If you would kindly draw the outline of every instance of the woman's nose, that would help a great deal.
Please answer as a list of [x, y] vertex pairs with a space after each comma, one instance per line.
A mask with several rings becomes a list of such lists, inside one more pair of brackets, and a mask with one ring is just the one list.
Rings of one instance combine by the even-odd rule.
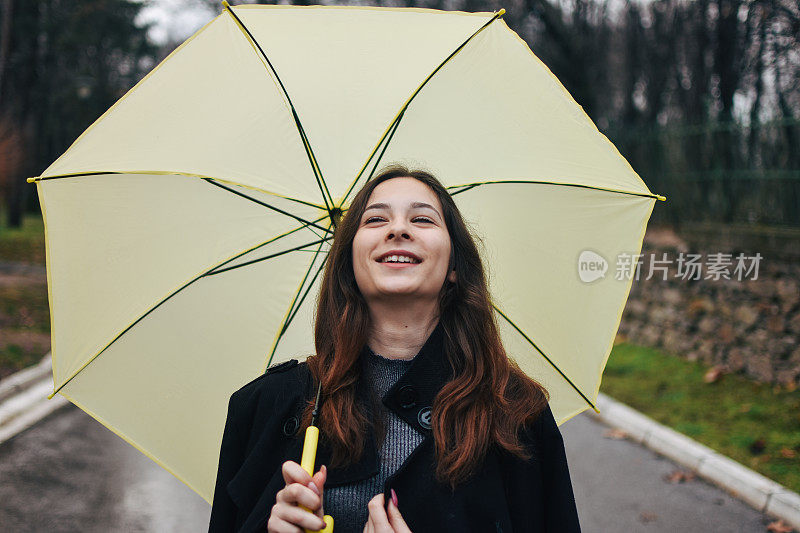
[[387, 240], [391, 240], [397, 238], [407, 239], [411, 239], [411, 235], [410, 230], [407, 224], [404, 220], [396, 220], [387, 226]]

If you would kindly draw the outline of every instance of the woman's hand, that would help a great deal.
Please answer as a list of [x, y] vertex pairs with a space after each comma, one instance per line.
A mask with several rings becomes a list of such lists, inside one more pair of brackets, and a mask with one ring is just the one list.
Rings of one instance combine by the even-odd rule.
[[[327, 471], [324, 465], [312, 478], [299, 464], [293, 461], [286, 461], [282, 466], [282, 473], [286, 486], [277, 493], [276, 502], [271, 511], [267, 526], [270, 533], [304, 533], [303, 528], [315, 531], [325, 528], [323, 505], [323, 490], [327, 475]], [[302, 505], [314, 512], [313, 513], [300, 508], [298, 505]]]
[[368, 504], [369, 514], [369, 518], [364, 529], [364, 533], [412, 533], [403, 518], [394, 502], [390, 501], [388, 507], [388, 516], [384, 504], [384, 494], [380, 493], [373, 497]]

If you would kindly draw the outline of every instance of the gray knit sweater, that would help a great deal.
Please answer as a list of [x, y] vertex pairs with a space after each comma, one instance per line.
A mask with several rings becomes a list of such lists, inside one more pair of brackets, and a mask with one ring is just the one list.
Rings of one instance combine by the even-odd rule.
[[364, 378], [372, 393], [376, 395], [386, 430], [386, 435], [379, 449], [380, 464], [378, 473], [372, 477], [348, 484], [324, 489], [324, 511], [334, 518], [335, 529], [336, 533], [362, 533], [369, 515], [367, 504], [377, 494], [382, 492], [385, 482], [400, 466], [422, 440], [424, 436], [384, 406], [380, 400], [412, 364], [413, 360], [395, 360], [385, 358], [367, 349]]

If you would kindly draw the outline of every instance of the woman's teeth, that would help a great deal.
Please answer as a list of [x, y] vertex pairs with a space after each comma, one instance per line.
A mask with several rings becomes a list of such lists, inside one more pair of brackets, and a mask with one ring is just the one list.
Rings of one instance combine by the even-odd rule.
[[389, 256], [384, 259], [380, 262], [406, 263], [417, 263], [420, 262], [410, 257], [393, 255], [394, 256]]

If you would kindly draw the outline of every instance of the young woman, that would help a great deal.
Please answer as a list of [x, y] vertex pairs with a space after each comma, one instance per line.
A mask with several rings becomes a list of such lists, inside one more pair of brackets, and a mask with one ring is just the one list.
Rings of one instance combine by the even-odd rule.
[[[299, 532], [323, 528], [322, 514], [333, 515], [335, 533], [366, 532], [572, 532], [580, 530], [562, 439], [549, 407], [547, 392], [506, 356], [495, 322], [483, 266], [477, 248], [450, 194], [433, 175], [393, 165], [372, 179], [359, 191], [335, 232], [320, 291], [315, 326], [315, 355], [276, 366], [232, 395], [222, 445], [209, 531]], [[320, 468], [312, 478], [299, 465], [303, 436], [310, 421], [319, 382], [323, 395], [317, 421], [321, 437], [316, 461]]]

